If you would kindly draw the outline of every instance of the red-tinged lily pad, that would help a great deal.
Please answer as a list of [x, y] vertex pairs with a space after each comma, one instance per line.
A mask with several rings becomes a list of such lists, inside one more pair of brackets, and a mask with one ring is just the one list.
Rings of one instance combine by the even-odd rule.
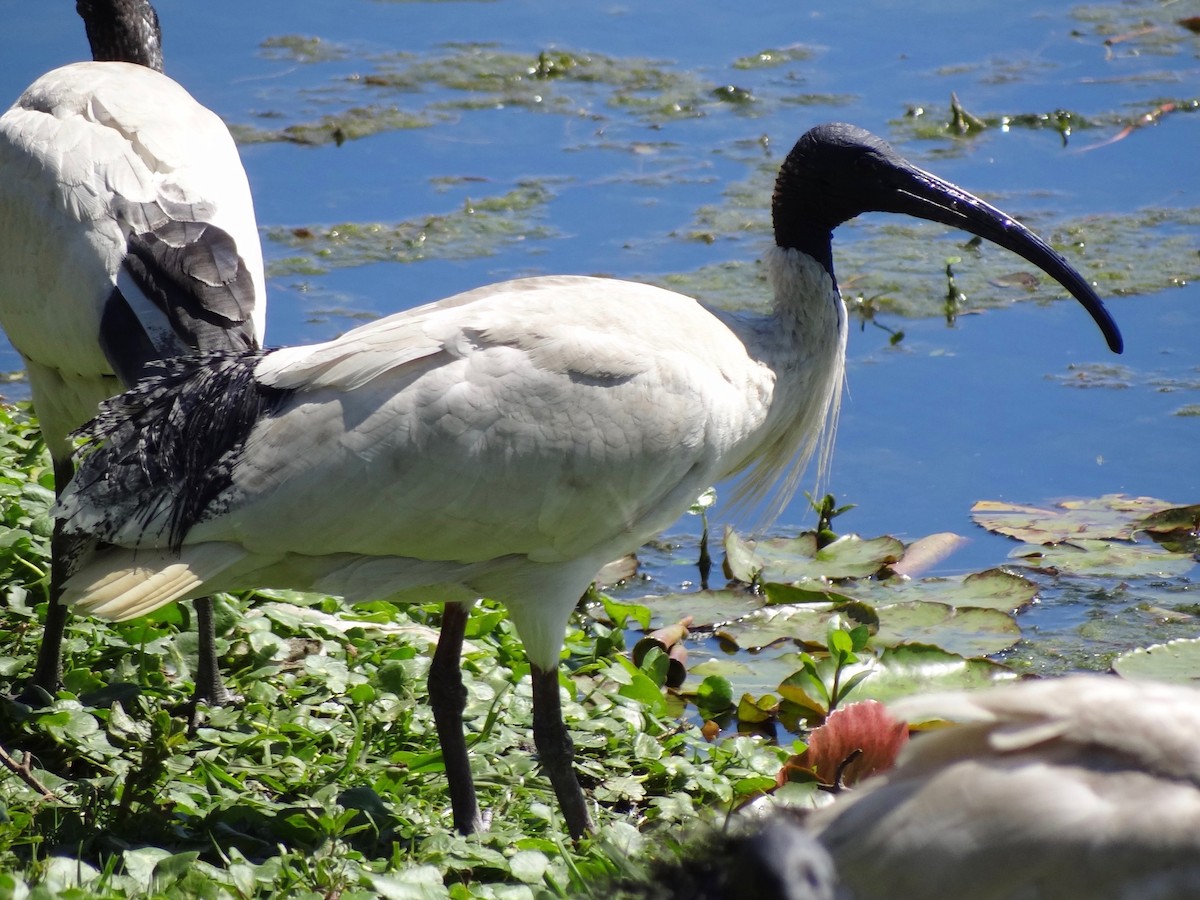
[[1111, 668], [1124, 678], [1170, 681], [1194, 685], [1200, 684], [1200, 638], [1175, 640], [1124, 653], [1115, 660]]
[[1153, 513], [1143, 518], [1139, 524], [1139, 530], [1161, 534], [1170, 534], [1181, 531], [1194, 534], [1200, 530], [1200, 504], [1180, 507], [1173, 507]]
[[872, 699], [852, 703], [829, 714], [822, 725], [812, 730], [806, 737], [807, 748], [803, 753], [788, 760], [780, 774], [781, 781], [787, 779], [788, 769], [794, 767], [811, 771], [823, 783], [850, 786], [869, 776], [890, 769], [908, 738], [907, 723], [891, 715], [883, 704]]
[[998, 653], [1015, 645], [1021, 638], [1020, 628], [1012, 616], [998, 610], [981, 608], [958, 608], [940, 603], [917, 601], [879, 607], [879, 628], [873, 640], [875, 645], [885, 647], [908, 643], [930, 644], [966, 657], [985, 656]]
[[938, 564], [968, 542], [968, 538], [949, 532], [943, 532], [926, 536], [915, 541], [907, 546], [900, 560], [890, 566], [891, 570], [896, 574], [914, 577]]
[[1061, 501], [1048, 508], [985, 500], [977, 502], [972, 509], [972, 520], [987, 530], [1034, 544], [1050, 544], [1079, 539], [1131, 539], [1146, 516], [1177, 505], [1149, 497], [1132, 497], [1120, 494], [1110, 494], [1098, 498]]
[[1074, 540], [1069, 543], [1047, 546], [1022, 546], [1012, 551], [1009, 557], [1029, 567], [1088, 577], [1109, 576], [1122, 578], [1145, 577], [1165, 577], [1181, 575], [1191, 570], [1195, 564], [1194, 558], [1186, 554], [1173, 553], [1159, 545], [1151, 542], [1135, 543], [1098, 540]]
[[901, 541], [891, 537], [865, 539], [855, 535], [846, 535], [818, 550], [816, 537], [811, 531], [794, 538], [774, 538], [755, 541], [742, 539], [731, 529], [726, 528], [725, 541], [727, 575], [737, 580], [748, 583], [769, 581], [783, 583], [810, 580], [867, 577], [899, 559], [905, 550]]

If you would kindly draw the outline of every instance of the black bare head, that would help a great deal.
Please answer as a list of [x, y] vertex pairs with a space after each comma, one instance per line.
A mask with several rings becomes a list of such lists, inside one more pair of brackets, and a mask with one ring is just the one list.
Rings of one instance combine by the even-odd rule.
[[1102, 331], [1110, 349], [1119, 354], [1124, 346], [1118, 327], [1091, 286], [1060, 254], [1013, 218], [962, 189], [908, 163], [880, 138], [852, 125], [837, 123], [816, 126], [800, 138], [781, 167], [772, 202], [776, 242], [781, 247], [798, 249], [818, 260], [833, 275], [831, 238], [834, 228], [859, 214], [874, 211], [906, 214], [963, 229], [1016, 253], [1059, 282], [1085, 307]]
[[157, 14], [149, 0], [77, 0], [76, 9], [83, 20], [94, 60], [127, 62], [142, 65], [160, 72], [164, 70], [161, 46], [161, 31]]

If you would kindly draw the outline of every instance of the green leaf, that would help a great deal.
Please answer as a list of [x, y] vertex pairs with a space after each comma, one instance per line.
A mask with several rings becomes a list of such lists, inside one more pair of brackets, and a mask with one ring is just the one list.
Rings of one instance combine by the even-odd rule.
[[840, 628], [830, 628], [827, 637], [827, 648], [832, 655], [844, 659], [853, 655], [854, 643], [850, 634]]
[[709, 675], [702, 680], [695, 693], [695, 702], [702, 712], [719, 713], [733, 708], [734, 698], [732, 685], [727, 678], [716, 675]]
[[1109, 541], [1075, 539], [1069, 543], [1041, 547], [1023, 546], [1012, 551], [1009, 556], [1028, 566], [1040, 569], [1052, 569], [1062, 573], [1084, 576], [1143, 577], [1183, 575], [1195, 567], [1195, 559], [1189, 554], [1173, 553], [1154, 543], [1121, 543]]
[[737, 703], [737, 717], [739, 722], [751, 724], [760, 724], [771, 720], [776, 714], [778, 706], [778, 699], [770, 694], [756, 698], [750, 694], [744, 694]]
[[1171, 681], [1195, 686], [1200, 669], [1200, 639], [1178, 639], [1168, 642], [1130, 651], [1120, 655], [1113, 663], [1112, 668], [1123, 677], [1131, 679], [1145, 679]]
[[550, 864], [548, 859], [544, 853], [533, 851], [519, 850], [509, 860], [509, 868], [512, 875], [521, 882], [528, 884], [538, 884], [542, 883], [546, 872]]
[[633, 666], [632, 662], [625, 658], [618, 658], [606, 672], [621, 684], [617, 692], [622, 696], [637, 701], [647, 708], [652, 714], [661, 714], [666, 709], [666, 703], [661, 687], [640, 670]]
[[957, 609], [945, 604], [917, 601], [889, 605], [879, 609], [880, 622], [874, 641], [877, 646], [887, 647], [905, 643], [931, 644], [953, 653], [968, 657], [992, 655], [1013, 646], [1021, 637], [1020, 627], [1010, 615], [993, 609], [975, 608]]
[[725, 541], [727, 565], [732, 576], [744, 582], [767, 581], [784, 583], [811, 580], [853, 578], [870, 576], [901, 557], [904, 549], [902, 542], [890, 537], [864, 539], [856, 535], [845, 535], [818, 550], [816, 535], [810, 532], [789, 539], [777, 538], [758, 541], [744, 541], [727, 528]]
[[614, 627], [621, 628], [627, 627], [627, 623], [631, 618], [644, 629], [650, 629], [652, 612], [648, 606], [641, 603], [621, 603], [602, 593], [600, 599], [609, 621]]

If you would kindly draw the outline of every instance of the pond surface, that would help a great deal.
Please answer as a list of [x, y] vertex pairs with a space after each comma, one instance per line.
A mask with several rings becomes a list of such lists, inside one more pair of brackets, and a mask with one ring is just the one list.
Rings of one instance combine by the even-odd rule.
[[[253, 189], [270, 272], [269, 344], [326, 340], [357, 323], [498, 279], [537, 273], [594, 273], [663, 283], [727, 306], [764, 302], [754, 262], [769, 240], [767, 209], [773, 172], [799, 134], [820, 121], [847, 120], [884, 135], [914, 162], [996, 203], [1051, 239], [1098, 285], [1126, 336], [1126, 355], [1113, 357], [1084, 311], [1047, 284], [1033, 291], [996, 285], [996, 277], [1028, 268], [998, 248], [963, 249], [964, 236], [875, 215], [838, 230], [834, 259], [847, 297], [870, 300], [876, 319], [851, 333], [846, 396], [828, 489], [858, 508], [836, 524], [848, 530], [910, 539], [949, 530], [972, 539], [935, 572], [965, 572], [1003, 563], [1011, 543], [972, 526], [969, 509], [980, 498], [1043, 503], [1055, 498], [1121, 492], [1189, 503], [1200, 501], [1197, 454], [1200, 394], [1200, 162], [1200, 115], [1195, 115], [1199, 38], [1178, 23], [1188, 4], [1116, 3], [1075, 6], [1017, 0], [1003, 5], [972, 2], [560, 4], [539, 0], [416, 2], [281, 0], [191, 3], [162, 0], [167, 71], [237, 130]], [[0, 4], [0, 98], [14, 97], [39, 73], [89, 52], [72, 4]], [[949, 130], [952, 91], [964, 109], [992, 126], [964, 137]], [[948, 258], [968, 301], [949, 321], [942, 311]], [[801, 495], [774, 525], [785, 533], [813, 523]], [[20, 368], [5, 345], [0, 368]], [[697, 520], [688, 518], [674, 531], [694, 535]]]

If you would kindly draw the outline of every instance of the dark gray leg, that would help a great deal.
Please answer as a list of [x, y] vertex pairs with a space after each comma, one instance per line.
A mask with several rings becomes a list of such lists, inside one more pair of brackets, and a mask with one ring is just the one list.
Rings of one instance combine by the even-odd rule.
[[533, 696], [533, 732], [542, 767], [551, 781], [572, 838], [578, 840], [593, 829], [585, 798], [573, 767], [573, 743], [563, 721], [557, 668], [542, 671], [537, 665], [531, 665]]
[[[60, 524], [56, 520], [50, 543], [51, 567], [47, 616], [34, 674], [21, 696], [22, 701], [39, 704], [42, 699], [36, 696], [40, 688], [52, 697], [60, 685], [62, 673], [62, 645], [69, 612], [61, 601], [62, 587], [66, 578], [66, 556], [67, 542], [62, 532]], [[53, 460], [56, 494], [69, 482], [73, 474], [73, 463], [68, 460]]]
[[210, 597], [196, 598], [193, 603], [196, 612], [199, 642], [197, 671], [192, 701], [194, 705], [203, 702], [211, 706], [223, 706], [232, 702], [238, 698], [223, 684], [217, 658], [213, 605]]
[[440, 635], [428, 675], [427, 685], [448, 781], [455, 828], [463, 835], [485, 830], [479, 809], [470, 768], [463, 722], [466, 694], [461, 672], [461, 652], [470, 607], [460, 603], [447, 603], [445, 609]]

